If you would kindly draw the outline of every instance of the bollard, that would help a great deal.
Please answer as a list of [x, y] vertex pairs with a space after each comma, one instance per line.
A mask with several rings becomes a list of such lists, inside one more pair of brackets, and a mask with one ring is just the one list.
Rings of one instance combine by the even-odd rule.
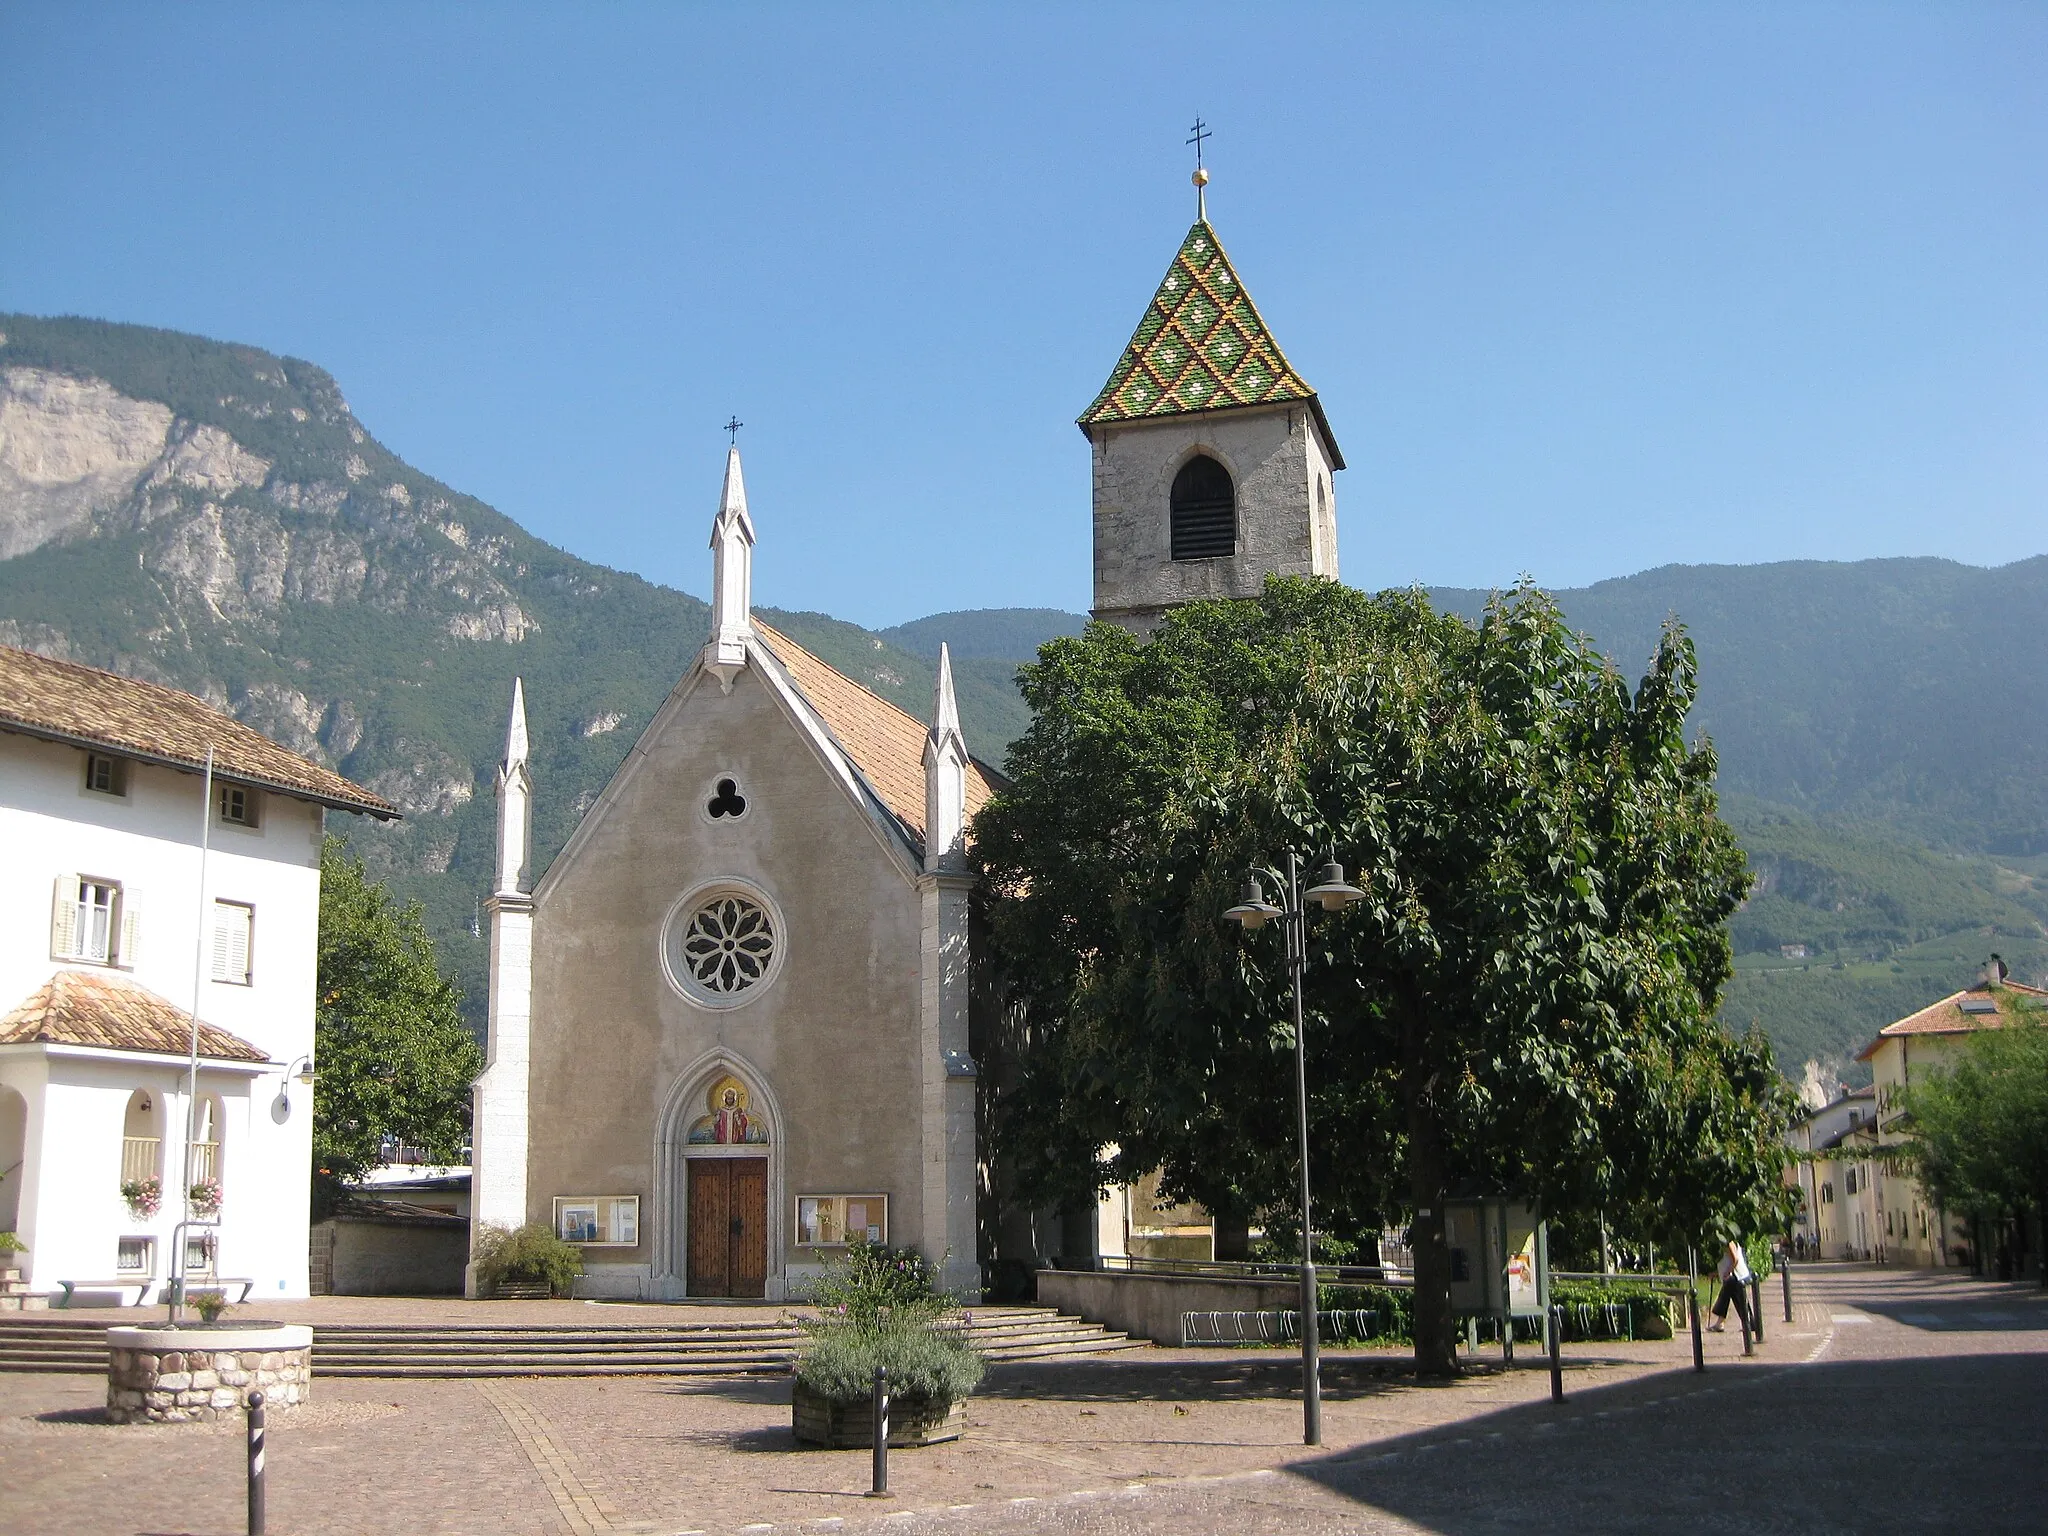
[[1694, 1364], [1696, 1372], [1704, 1373], [1706, 1368], [1704, 1360], [1703, 1339], [1698, 1298], [1696, 1287], [1689, 1286], [1688, 1293]]
[[1738, 1320], [1740, 1324], [1744, 1356], [1749, 1357], [1754, 1355], [1754, 1339], [1751, 1316], [1747, 1315], [1747, 1306], [1737, 1307]]
[[1780, 1272], [1782, 1285], [1784, 1321], [1789, 1325], [1793, 1320], [1793, 1309], [1791, 1277], [1789, 1263], [1782, 1263]]
[[886, 1383], [886, 1367], [876, 1366], [874, 1374], [872, 1409], [873, 1436], [872, 1443], [872, 1485], [867, 1498], [889, 1498], [888, 1479], [889, 1396]]
[[1551, 1382], [1551, 1393], [1553, 1402], [1562, 1402], [1564, 1398], [1561, 1370], [1561, 1337], [1563, 1317], [1563, 1310], [1561, 1306], [1553, 1304], [1549, 1316], [1549, 1363]]
[[1754, 1324], [1754, 1332], [1756, 1341], [1761, 1344], [1765, 1338], [1765, 1327], [1761, 1305], [1761, 1281], [1753, 1275], [1749, 1286], [1751, 1311]]
[[264, 1395], [260, 1390], [250, 1391], [247, 1401], [247, 1434], [248, 1456], [247, 1479], [247, 1536], [264, 1536], [266, 1527], [265, 1492], [265, 1420]]

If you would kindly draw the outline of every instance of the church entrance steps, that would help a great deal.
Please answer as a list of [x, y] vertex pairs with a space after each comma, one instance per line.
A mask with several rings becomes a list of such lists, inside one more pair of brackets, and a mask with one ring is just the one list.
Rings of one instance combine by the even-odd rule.
[[[665, 1326], [538, 1326], [510, 1327], [315, 1323], [315, 1374], [336, 1377], [628, 1376], [788, 1374], [803, 1334], [780, 1319]], [[1007, 1361], [1096, 1354], [1146, 1347], [1146, 1343], [1047, 1308], [972, 1309], [971, 1338], [992, 1361]], [[0, 1322], [0, 1370], [102, 1374], [107, 1364], [104, 1322], [46, 1318]]]

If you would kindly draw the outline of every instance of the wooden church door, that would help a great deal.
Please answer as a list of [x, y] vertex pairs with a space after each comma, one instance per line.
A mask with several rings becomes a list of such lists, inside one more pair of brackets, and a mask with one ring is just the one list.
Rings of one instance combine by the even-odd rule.
[[689, 1237], [686, 1288], [690, 1296], [764, 1297], [767, 1261], [766, 1158], [694, 1158], [688, 1161], [688, 1221]]

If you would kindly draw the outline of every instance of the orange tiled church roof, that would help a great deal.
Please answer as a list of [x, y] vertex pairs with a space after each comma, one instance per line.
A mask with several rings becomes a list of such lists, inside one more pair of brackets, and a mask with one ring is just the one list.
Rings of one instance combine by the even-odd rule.
[[336, 808], [394, 820], [399, 811], [377, 795], [291, 751], [190, 694], [178, 690], [14, 648], [0, 647], [0, 729], [83, 746], [103, 747], [115, 754], [196, 770], [203, 767], [209, 745], [214, 749], [216, 777], [276, 790]]
[[[190, 1014], [118, 972], [60, 970], [0, 1020], [0, 1044], [50, 1044], [92, 1047], [182, 1056], [189, 1050]], [[271, 1060], [264, 1051], [228, 1031], [200, 1022], [199, 1054], [205, 1058], [259, 1063]]]
[[[838, 743], [891, 812], [922, 842], [925, 812], [923, 753], [929, 726], [856, 682], [755, 617], [752, 622], [755, 632], [790, 675]], [[966, 810], [969, 821], [993, 795], [997, 776], [985, 765], [971, 758], [966, 783]]]

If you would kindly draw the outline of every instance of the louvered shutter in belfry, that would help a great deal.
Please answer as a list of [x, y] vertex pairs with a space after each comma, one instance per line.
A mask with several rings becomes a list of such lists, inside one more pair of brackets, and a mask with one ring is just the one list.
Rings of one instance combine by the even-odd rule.
[[73, 959], [77, 957], [77, 922], [80, 882], [76, 875], [59, 875], [55, 882], [51, 926], [51, 957], [57, 959]]

